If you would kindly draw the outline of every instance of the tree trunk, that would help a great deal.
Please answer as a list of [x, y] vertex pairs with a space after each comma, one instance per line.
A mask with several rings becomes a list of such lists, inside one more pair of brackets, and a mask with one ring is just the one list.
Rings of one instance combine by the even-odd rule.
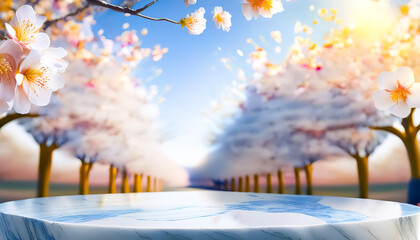
[[266, 186], [267, 184], [267, 193], [272, 193], [272, 186], [271, 175], [269, 172], [266, 176], [266, 182], [267, 180]]
[[406, 147], [408, 154], [410, 162], [411, 172], [412, 178], [415, 178], [420, 179], [420, 156], [419, 147], [417, 139], [417, 130], [415, 124], [414, 126], [414, 121], [413, 117], [414, 109], [412, 109], [412, 111], [410, 115], [406, 118], [402, 119], [401, 123], [405, 130], [405, 138], [403, 141]]
[[149, 174], [147, 177], [147, 185], [146, 190], [147, 192], [151, 192], [152, 188], [151, 190], [151, 177]]
[[109, 180], [108, 193], [115, 193], [117, 192], [116, 183], [116, 179], [118, 170], [112, 165], [110, 165], [109, 172]]
[[256, 174], [254, 176], [254, 192], [258, 193], [259, 191], [259, 176], [260, 175]]
[[37, 197], [47, 197], [49, 193], [49, 180], [51, 171], [52, 161], [53, 152], [56, 148], [55, 144], [50, 145], [52, 146], [47, 146], [46, 143], [42, 143], [41, 142], [40, 147], [39, 163], [38, 176]]
[[79, 175], [79, 193], [80, 195], [84, 195], [89, 194], [89, 178], [90, 172], [93, 166], [93, 163], [86, 163], [85, 161], [81, 161], [81, 163]]
[[368, 174], [369, 176], [368, 167], [368, 157], [356, 157], [358, 171], [359, 187], [359, 197], [362, 198], [368, 198], [369, 191]]
[[310, 164], [304, 166], [304, 167], [306, 179], [307, 185], [307, 195], [312, 195], [313, 193], [312, 175], [313, 171], [313, 167], [312, 163]]
[[232, 178], [231, 181], [231, 190], [232, 192], [236, 191], [236, 187], [235, 178]]
[[412, 137], [409, 133], [406, 138], [407, 138], [405, 143], [407, 150], [410, 162], [411, 170], [411, 179], [409, 183], [407, 201], [407, 203], [417, 205], [420, 203], [420, 184], [418, 184], [420, 181], [420, 160], [418, 142], [416, 135], [412, 134]]
[[228, 181], [226, 178], [224, 181], [224, 190], [227, 191], [228, 191]]
[[284, 184], [283, 175], [281, 170], [278, 170], [278, 192], [279, 194], [283, 194], [285, 193], [285, 189]]
[[239, 183], [238, 190], [239, 192], [243, 192], [243, 178], [241, 177], [239, 177]]
[[409, 183], [407, 201], [408, 203], [416, 205], [420, 203], [420, 185], [415, 183], [420, 182], [420, 155], [418, 142], [417, 137], [417, 128], [414, 124], [413, 114], [414, 110], [413, 108], [411, 114], [406, 118], [402, 119], [402, 124], [405, 130], [405, 138], [403, 141], [406, 147], [408, 155], [410, 161], [411, 173], [411, 179]]
[[415, 109], [416, 108], [412, 108], [410, 113], [407, 117], [402, 119], [401, 123], [405, 131], [403, 132], [393, 126], [371, 126], [371, 129], [389, 132], [390, 133], [400, 138], [403, 142], [406, 148], [408, 155], [410, 164], [411, 172], [411, 179], [409, 184], [408, 193], [408, 197], [407, 201], [408, 203], [416, 205], [420, 203], [420, 183], [420, 164], [420, 153], [418, 144], [417, 135], [420, 125], [415, 126], [413, 117]]
[[300, 169], [299, 167], [295, 167], [294, 169], [295, 177], [295, 194], [299, 195], [303, 193], [301, 191], [300, 176]]
[[122, 177], [121, 192], [124, 193], [128, 193], [130, 192], [129, 189], [128, 174], [126, 170], [124, 169], [122, 173]]
[[85, 169], [87, 165], [84, 161], [85, 160], [81, 160], [81, 164], [79, 170], [79, 194], [82, 195], [86, 194], [85, 183]]
[[246, 174], [245, 181], [245, 192], [250, 192], [250, 177], [247, 175]]
[[418, 144], [417, 135], [420, 125], [415, 126], [413, 116], [415, 109], [416, 108], [412, 108], [410, 113], [407, 117], [402, 119], [401, 123], [405, 131], [403, 132], [393, 126], [371, 126], [371, 129], [389, 132], [390, 133], [400, 138], [403, 142], [406, 148], [408, 155], [410, 164], [411, 172], [411, 179], [409, 183], [408, 192], [408, 197], [407, 201], [408, 203], [416, 205], [420, 203], [420, 183], [420, 164], [420, 153]]
[[142, 175], [136, 174], [134, 176], [134, 181], [133, 192], [137, 193], [142, 192]]
[[420, 157], [418, 143], [416, 136], [411, 136], [407, 135], [407, 139], [405, 144], [406, 146], [410, 162], [411, 172], [412, 178], [420, 179], [420, 168], [419, 159]]

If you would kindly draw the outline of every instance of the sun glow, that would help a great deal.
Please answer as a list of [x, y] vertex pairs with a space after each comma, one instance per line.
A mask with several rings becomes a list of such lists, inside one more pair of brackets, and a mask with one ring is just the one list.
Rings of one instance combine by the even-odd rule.
[[205, 145], [201, 145], [197, 139], [192, 139], [191, 135], [186, 137], [179, 137], [173, 141], [169, 141], [164, 144], [164, 150], [168, 157], [169, 155], [173, 161], [180, 166], [188, 168], [195, 167], [203, 163], [207, 154], [207, 149]]
[[349, 19], [352, 19], [351, 25], [354, 29], [355, 33], [367, 39], [373, 40], [377, 40], [385, 36], [396, 23], [396, 15], [389, 3], [385, 2], [377, 2], [362, 0], [355, 0], [351, 1], [343, 1], [345, 4], [344, 9], [348, 9]]

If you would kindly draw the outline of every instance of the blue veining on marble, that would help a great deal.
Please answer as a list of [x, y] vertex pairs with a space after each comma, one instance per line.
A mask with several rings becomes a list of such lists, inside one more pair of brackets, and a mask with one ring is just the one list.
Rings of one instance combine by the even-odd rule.
[[409, 204], [401, 204], [402, 215], [405, 216], [418, 214], [419, 210], [419, 207]]
[[[213, 211], [210, 215], [209, 213], [199, 214], [196, 213], [194, 216], [189, 216], [187, 217], [183, 216], [179, 216], [179, 214], [173, 213], [175, 214], [171, 214], [171, 212], [179, 212], [187, 209], [191, 211], [194, 211], [194, 207], [179, 207], [181, 208], [167, 209], [164, 212], [165, 219], [163, 221], [174, 221], [187, 220], [201, 218], [210, 217], [220, 215], [225, 213], [229, 211], [227, 209], [223, 210], [219, 210]], [[138, 220], [158, 221], [162, 221], [163, 220], [161, 219], [147, 217], [149, 218], [135, 218]], [[159, 213], [160, 212], [153, 211], [154, 214], [158, 215]], [[150, 211], [144, 211], [144, 213], [153, 213]], [[201, 210], [204, 207], [200, 207]]]
[[227, 206], [227, 210], [239, 210], [260, 211], [274, 213], [284, 213], [291, 212], [304, 214], [319, 218], [328, 223], [337, 223], [362, 221], [368, 218], [365, 215], [352, 211], [337, 210], [325, 205], [319, 204], [319, 201], [323, 198], [316, 196], [306, 196], [303, 202], [301, 196], [294, 196], [290, 195], [285, 198], [278, 198], [266, 200], [258, 200], [229, 205]]
[[58, 239], [62, 240], [73, 239], [99, 239], [103, 240], [120, 239], [198, 239], [203, 240], [226, 239], [287, 239], [291, 240], [306, 239], [345, 240], [351, 239], [376, 240], [420, 240], [420, 208], [411, 205], [382, 201], [333, 197], [221, 192], [209, 192], [179, 192], [70, 196], [23, 200], [0, 204], [0, 239]]
[[90, 213], [83, 213], [71, 215], [61, 216], [48, 217], [42, 218], [45, 220], [61, 222], [72, 223], [80, 223], [87, 222], [95, 220], [99, 220], [109, 218], [116, 217], [127, 214], [143, 212], [139, 209], [128, 209], [126, 210], [112, 210], [98, 211]]

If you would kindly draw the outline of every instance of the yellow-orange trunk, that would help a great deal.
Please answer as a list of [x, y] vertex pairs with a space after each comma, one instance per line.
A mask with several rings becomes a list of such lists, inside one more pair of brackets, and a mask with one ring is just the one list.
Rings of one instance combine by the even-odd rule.
[[139, 193], [137, 192], [142, 192], [142, 175], [138, 174], [135, 174], [134, 177], [134, 181], [133, 192]]
[[299, 167], [295, 167], [294, 169], [295, 177], [295, 194], [301, 195], [299, 194], [303, 193], [301, 192], [300, 175], [300, 169]]
[[285, 193], [285, 189], [284, 184], [283, 175], [281, 170], [278, 170], [278, 192], [279, 194], [283, 194]]
[[254, 176], [254, 192], [258, 193], [259, 191], [259, 176], [260, 175], [256, 174]]

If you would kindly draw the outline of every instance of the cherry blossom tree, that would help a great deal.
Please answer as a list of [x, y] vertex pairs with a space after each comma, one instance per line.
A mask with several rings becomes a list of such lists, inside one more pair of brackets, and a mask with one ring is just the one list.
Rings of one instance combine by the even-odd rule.
[[[49, 131], [64, 133], [68, 138], [65, 145], [60, 147], [68, 150], [81, 161], [79, 194], [88, 194], [89, 173], [94, 163], [98, 163], [110, 165], [110, 180], [109, 189], [111, 193], [116, 192], [115, 181], [116, 169], [119, 169], [123, 177], [122, 192], [129, 192], [128, 185], [128, 173], [137, 171], [128, 167], [129, 162], [132, 166], [136, 161], [147, 161], [156, 160], [165, 157], [150, 153], [147, 157], [140, 158], [136, 152], [141, 151], [136, 144], [149, 144], [151, 150], [153, 145], [156, 152], [160, 152], [161, 142], [155, 120], [157, 109], [150, 101], [150, 95], [142, 84], [130, 75], [131, 61], [140, 62], [140, 58], [129, 58], [123, 54], [127, 48], [130, 48], [133, 42], [128, 43], [126, 37], [120, 37], [121, 47], [115, 55], [120, 57], [116, 58], [104, 49], [98, 56], [84, 48], [82, 55], [80, 49], [73, 53], [70, 57], [69, 71], [65, 73], [64, 77], [69, 80], [67, 86], [56, 95], [57, 104], [51, 104], [42, 116], [32, 121], [28, 128], [31, 132], [39, 132], [46, 135]], [[149, 173], [149, 169], [144, 169], [145, 174]], [[133, 35], [127, 39], [134, 39]], [[172, 168], [177, 168], [172, 164]], [[122, 35], [127, 36], [126, 32]]]
[[[0, 111], [4, 115], [1, 121], [1, 127], [15, 119], [26, 117], [36, 117], [38, 114], [29, 114], [31, 105], [40, 106], [46, 106], [50, 102], [51, 94], [64, 86], [64, 80], [61, 75], [65, 70], [67, 66], [67, 62], [63, 59], [67, 53], [64, 49], [50, 47], [50, 38], [45, 32], [39, 32], [47, 18], [43, 16], [37, 15], [31, 5], [23, 5], [17, 9], [9, 23], [4, 23], [4, 28], [7, 35], [0, 42]], [[38, 189], [43, 189], [47, 186], [50, 168], [48, 162], [51, 157], [53, 150], [58, 146], [54, 143], [61, 143], [64, 137], [60, 135], [49, 134], [43, 138], [35, 137], [41, 145], [40, 158], [47, 160], [40, 162], [39, 176], [45, 181], [38, 181]], [[9, 3], [4, 3], [5, 10], [13, 5]], [[38, 195], [45, 195], [47, 192], [38, 193]], [[12, 108], [16, 113], [11, 112], [7, 114]]]
[[[295, 168], [296, 182], [300, 181], [298, 176], [299, 168], [304, 167], [309, 185], [307, 193], [311, 193], [311, 164], [316, 161], [341, 154], [337, 146], [341, 147], [355, 157], [365, 159], [358, 161], [362, 197], [367, 197], [367, 157], [382, 140], [383, 136], [367, 130], [370, 125], [381, 124], [392, 122], [392, 118], [381, 113], [374, 108], [370, 96], [376, 88], [374, 79], [383, 71], [394, 65], [394, 60], [384, 57], [383, 49], [355, 34], [351, 28], [344, 27], [340, 29], [333, 29], [328, 33], [322, 46], [315, 43], [310, 39], [297, 36], [286, 59], [280, 64], [276, 64], [270, 61], [267, 52], [262, 48], [254, 43], [255, 51], [250, 54], [250, 62], [255, 74], [248, 84], [256, 89], [256, 94], [251, 95], [247, 91], [245, 103], [240, 105], [242, 115], [235, 115], [233, 120], [219, 136], [222, 140], [215, 141], [216, 145], [224, 141], [226, 146], [217, 150], [223, 152], [230, 152], [229, 139], [237, 139], [241, 141], [243, 149], [237, 151], [249, 157], [253, 157], [246, 151], [252, 151], [246, 148], [258, 149], [254, 143], [259, 136], [256, 130], [246, 138], [235, 137], [230, 134], [245, 135], [239, 130], [233, 131], [230, 129], [251, 129], [241, 127], [243, 119], [247, 119], [248, 102], [255, 101], [257, 114], [246, 123], [262, 132], [264, 137], [276, 133], [282, 140], [272, 140], [272, 150], [268, 152], [280, 159], [287, 165]], [[220, 165], [222, 161], [237, 157], [226, 153], [222, 155], [216, 152], [215, 157], [209, 158]], [[263, 122], [264, 113], [273, 115], [272, 123]], [[270, 165], [261, 160], [246, 167], [252, 168], [260, 164], [265, 167]], [[271, 34], [276, 43], [280, 41], [281, 33], [276, 31]], [[358, 146], [351, 145], [355, 136], [364, 139]], [[281, 109], [282, 103], [285, 116], [275, 115]], [[258, 155], [265, 156], [261, 149], [259, 154], [254, 154], [256, 161]], [[270, 146], [267, 142], [262, 148], [266, 150]], [[300, 26], [297, 31], [303, 31], [304, 27]], [[272, 124], [278, 128], [271, 128]], [[241, 167], [246, 164], [240, 162]], [[296, 192], [301, 191], [297, 187]]]
[[[118, 139], [135, 138], [127, 129], [116, 129], [112, 126], [121, 120], [128, 121], [145, 117], [143, 116], [127, 116], [106, 121], [89, 113], [101, 107], [114, 114], [118, 110], [104, 106], [122, 97], [112, 94], [110, 88], [114, 84], [110, 80], [107, 87], [91, 80], [78, 86], [81, 82], [68, 84], [68, 90], [64, 90], [55, 96], [51, 97], [52, 93], [62, 88], [66, 79], [74, 79], [72, 75], [62, 76], [68, 64], [63, 58], [68, 54], [64, 49], [50, 47], [51, 42], [64, 42], [69, 53], [71, 62], [80, 59], [86, 64], [96, 65], [103, 61], [97, 59], [98, 53], [87, 50], [85, 46], [91, 43], [102, 46], [101, 56], [113, 55], [114, 43], [103, 36], [94, 37], [89, 27], [93, 20], [94, 13], [104, 10], [112, 10], [128, 16], [136, 16], [147, 20], [169, 22], [187, 28], [188, 32], [195, 35], [201, 34], [206, 27], [205, 9], [201, 7], [184, 18], [177, 21], [166, 18], [155, 18], [142, 14], [159, 0], [152, 0], [147, 3], [135, 1], [127, 1], [120, 5], [101, 0], [63, 1], [40, 0], [32, 1], [13, 1], [5, 0], [0, 5], [0, 17], [1, 25], [0, 60], [0, 112], [9, 114], [0, 120], [1, 126], [17, 118], [38, 116], [42, 112], [41, 118], [31, 121], [22, 121], [41, 146], [38, 196], [48, 196], [49, 173], [51, 168], [53, 151], [57, 148], [66, 145], [82, 162], [80, 173], [80, 193], [86, 193], [89, 173], [94, 161], [103, 161], [100, 156], [106, 146], [96, 143], [95, 136], [106, 130]], [[153, 50], [140, 47], [134, 31], [126, 31], [121, 36], [119, 50], [117, 54], [118, 61], [129, 61], [128, 67], [137, 65], [142, 59], [151, 55], [154, 61], [158, 61], [168, 50], [156, 45]], [[244, 16], [249, 20], [253, 17], [271, 18], [274, 14], [284, 11], [280, 0], [268, 1], [245, 0], [241, 5]], [[231, 29], [231, 14], [219, 6], [215, 6], [211, 19], [217, 28], [227, 31]], [[90, 98], [81, 109], [75, 109], [74, 106], [83, 106], [77, 98], [81, 94], [89, 94], [97, 88], [110, 95], [98, 94]], [[119, 165], [126, 172], [126, 165], [132, 162], [132, 155], [126, 156], [117, 163], [113, 160], [110, 166]], [[119, 107], [123, 110], [128, 105], [126, 101], [139, 100], [134, 98], [124, 100]], [[29, 114], [32, 105], [43, 108], [37, 109], [34, 114]], [[85, 77], [100, 78], [94, 74], [84, 72]], [[198, 1], [184, 1], [186, 6], [194, 5]], [[50, 106], [46, 107], [52, 98], [56, 101]], [[144, 124], [150, 124], [150, 119], [146, 118]], [[155, 145], [160, 146], [159, 141], [154, 139]], [[143, 129], [139, 128], [137, 133], [141, 135]], [[103, 102], [100, 106], [94, 101]], [[126, 72], [118, 74], [129, 76]], [[125, 109], [132, 112], [133, 109]], [[13, 112], [8, 112], [13, 108]]]
[[[262, 58], [263, 64], [264, 77], [256, 81], [261, 92], [268, 95], [290, 94], [290, 89], [296, 89], [304, 94], [299, 98], [325, 107], [317, 110], [321, 114], [313, 114], [314, 118], [323, 125], [317, 130], [315, 122], [307, 124], [309, 132], [313, 131], [324, 138], [334, 138], [332, 142], [348, 151], [358, 161], [359, 176], [361, 187], [360, 196], [367, 197], [367, 160], [368, 156], [380, 142], [381, 136], [365, 130], [371, 125], [384, 124], [392, 122], [392, 117], [387, 116], [375, 110], [369, 97], [376, 87], [373, 80], [384, 70], [393, 65], [393, 61], [383, 57], [383, 53], [377, 45], [373, 45], [359, 36], [355, 35], [351, 29], [345, 28], [339, 30], [332, 30], [326, 37], [323, 47], [318, 46], [310, 40], [297, 37], [295, 43], [291, 48], [291, 52], [278, 71], [273, 73], [269, 66], [273, 65], [266, 58]], [[365, 142], [358, 146], [348, 146], [355, 134], [360, 137], [366, 137]], [[261, 58], [253, 58], [254, 63], [261, 60]], [[341, 138], [341, 144], [335, 141]], [[342, 134], [348, 132], [348, 137]], [[369, 134], [360, 134], [367, 131]], [[365, 157], [364, 161], [359, 159]], [[310, 119], [309, 116], [303, 119]]]
[[[303, 153], [308, 154], [301, 145], [307, 144], [294, 134], [295, 130], [292, 126], [296, 123], [296, 119], [310, 109], [310, 104], [300, 101], [280, 97], [267, 99], [263, 96], [257, 93], [255, 88], [249, 88], [246, 93], [247, 99], [241, 105], [240, 112], [235, 116], [233, 121], [225, 127], [224, 131], [217, 137], [213, 143], [215, 149], [209, 157], [207, 165], [203, 166], [204, 169], [210, 172], [213, 179], [231, 179], [239, 178], [238, 184], [244, 181], [242, 176], [245, 176], [245, 189], [249, 189], [249, 176], [254, 175], [254, 191], [259, 191], [258, 184], [258, 175], [265, 175], [267, 183], [267, 192], [272, 192], [271, 177], [273, 172], [277, 172], [280, 177], [278, 182], [282, 182], [282, 169], [291, 169], [305, 166], [308, 159], [303, 160]], [[221, 172], [218, 168], [221, 164], [226, 165]], [[284, 193], [284, 187], [280, 186], [279, 192]], [[296, 144], [290, 144], [295, 141], [301, 143], [300, 145]]]
[[420, 102], [418, 89], [420, 85], [416, 82], [415, 75], [418, 79], [419, 73], [419, 66], [417, 57], [420, 52], [419, 43], [420, 38], [415, 26], [419, 25], [418, 11], [420, 8], [418, 1], [410, 1], [408, 5], [401, 7], [401, 16], [395, 28], [390, 33], [386, 41], [382, 43], [384, 51], [383, 52], [384, 59], [389, 59], [393, 62], [393, 66], [385, 70], [378, 78], [378, 84], [379, 90], [375, 91], [372, 96], [378, 109], [393, 114], [401, 119], [400, 124], [401, 127], [397, 127], [391, 124], [387, 125], [378, 125], [372, 126], [372, 129], [388, 132], [398, 137], [402, 141], [406, 148], [410, 162], [411, 172], [411, 178], [408, 191], [408, 203], [417, 204], [420, 202], [420, 195], [418, 194], [420, 187], [420, 154], [417, 137], [420, 126], [414, 119], [414, 113]]

